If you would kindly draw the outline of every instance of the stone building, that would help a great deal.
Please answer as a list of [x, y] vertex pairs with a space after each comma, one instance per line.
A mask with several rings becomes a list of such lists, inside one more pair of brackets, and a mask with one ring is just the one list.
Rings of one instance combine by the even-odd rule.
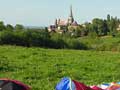
[[67, 20], [57, 19], [55, 21], [54, 25], [50, 25], [48, 28], [49, 32], [54, 31], [59, 33], [63, 33], [64, 32], [69, 31], [69, 28], [72, 28], [70, 27], [75, 28], [79, 25], [78, 24], [74, 19], [73, 15], [72, 6], [70, 6], [70, 14]]

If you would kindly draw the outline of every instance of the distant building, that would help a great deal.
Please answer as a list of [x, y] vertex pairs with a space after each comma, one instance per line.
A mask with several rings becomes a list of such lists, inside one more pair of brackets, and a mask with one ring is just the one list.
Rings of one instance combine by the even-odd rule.
[[118, 31], [120, 31], [120, 25], [118, 25], [117, 30]]
[[48, 28], [49, 32], [56, 31], [54, 32], [62, 33], [68, 31], [69, 29], [69, 28], [73, 27], [71, 28], [75, 28], [79, 25], [78, 24], [74, 19], [73, 15], [72, 6], [70, 6], [70, 14], [67, 20], [57, 19], [55, 20], [55, 24], [54, 25], [50, 25]]
[[54, 25], [50, 25], [48, 28], [48, 30], [49, 32], [54, 31], [56, 30], [56, 26]]

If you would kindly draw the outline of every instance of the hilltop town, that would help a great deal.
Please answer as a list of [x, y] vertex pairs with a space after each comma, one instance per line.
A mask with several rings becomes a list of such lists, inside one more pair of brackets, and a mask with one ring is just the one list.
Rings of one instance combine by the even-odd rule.
[[48, 31], [51, 32], [56, 32], [61, 34], [68, 31], [71, 32], [70, 30], [72, 29], [70, 28], [77, 29], [78, 26], [79, 28], [79, 23], [78, 25], [77, 20], [76, 22], [73, 15], [72, 6], [70, 6], [70, 13], [69, 17], [65, 20], [60, 19], [56, 19], [54, 25], [50, 25], [48, 28]]
[[90, 34], [91, 33], [96, 33], [96, 35], [101, 36], [103, 36], [110, 35], [110, 34], [114, 36], [116, 32], [120, 31], [120, 19], [119, 19], [116, 17], [110, 16], [108, 13], [107, 18], [107, 19], [94, 18], [91, 22], [86, 22], [82, 24], [79, 24], [75, 19], [73, 15], [72, 4], [70, 7], [70, 13], [69, 17], [65, 20], [63, 20], [60, 18], [59, 18], [54, 21], [54, 25], [50, 25], [48, 28], [48, 32], [51, 32], [49, 33], [53, 32], [62, 34], [66, 33], [70, 33], [68, 34], [72, 36], [78, 36], [76, 37], [82, 36], [86, 36]]

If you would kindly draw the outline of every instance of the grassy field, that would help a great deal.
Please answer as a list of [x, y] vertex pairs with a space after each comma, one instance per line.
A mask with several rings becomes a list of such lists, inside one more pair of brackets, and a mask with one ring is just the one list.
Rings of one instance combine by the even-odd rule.
[[79, 81], [84, 83], [88, 85], [99, 84], [107, 82], [118, 81], [120, 81], [120, 52], [111, 52], [105, 51], [107, 52], [97, 51], [89, 51], [69, 50], [56, 50], [52, 49], [34, 48], [30, 48], [11, 46], [0, 46], [0, 78], [7, 78], [16, 79], [21, 81], [31, 86], [32, 88], [32, 90], [54, 90], [54, 88], [56, 84], [62, 77], [67, 76], [71, 77], [71, 78]]
[[99, 37], [95, 38], [83, 37], [77, 39], [81, 41], [79, 42], [81, 42], [85, 45], [90, 49], [98, 51], [119, 51], [120, 53], [120, 36], [118, 37], [105, 36], [103, 37]]

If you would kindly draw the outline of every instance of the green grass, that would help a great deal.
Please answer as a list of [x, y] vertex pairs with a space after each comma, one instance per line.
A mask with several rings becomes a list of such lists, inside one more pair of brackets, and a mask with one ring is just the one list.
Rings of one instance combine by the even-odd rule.
[[118, 81], [120, 81], [120, 52], [113, 52], [103, 51], [105, 52], [99, 51], [89, 51], [69, 50], [56, 50], [52, 49], [34, 48], [30, 48], [11, 46], [0, 46], [0, 78], [9, 78], [19, 80], [31, 86], [32, 88], [32, 90], [54, 90], [55, 85], [57, 84], [62, 77], [67, 76], [71, 77], [71, 78], [79, 81], [84, 83], [88, 85], [99, 84], [107, 82]]
[[93, 50], [102, 51], [120, 51], [120, 37], [115, 37], [106, 36], [102, 37], [98, 37], [96, 38], [84, 37], [78, 38], [79, 41], [80, 39], [80, 43], [81, 42], [87, 46], [89, 48]]

